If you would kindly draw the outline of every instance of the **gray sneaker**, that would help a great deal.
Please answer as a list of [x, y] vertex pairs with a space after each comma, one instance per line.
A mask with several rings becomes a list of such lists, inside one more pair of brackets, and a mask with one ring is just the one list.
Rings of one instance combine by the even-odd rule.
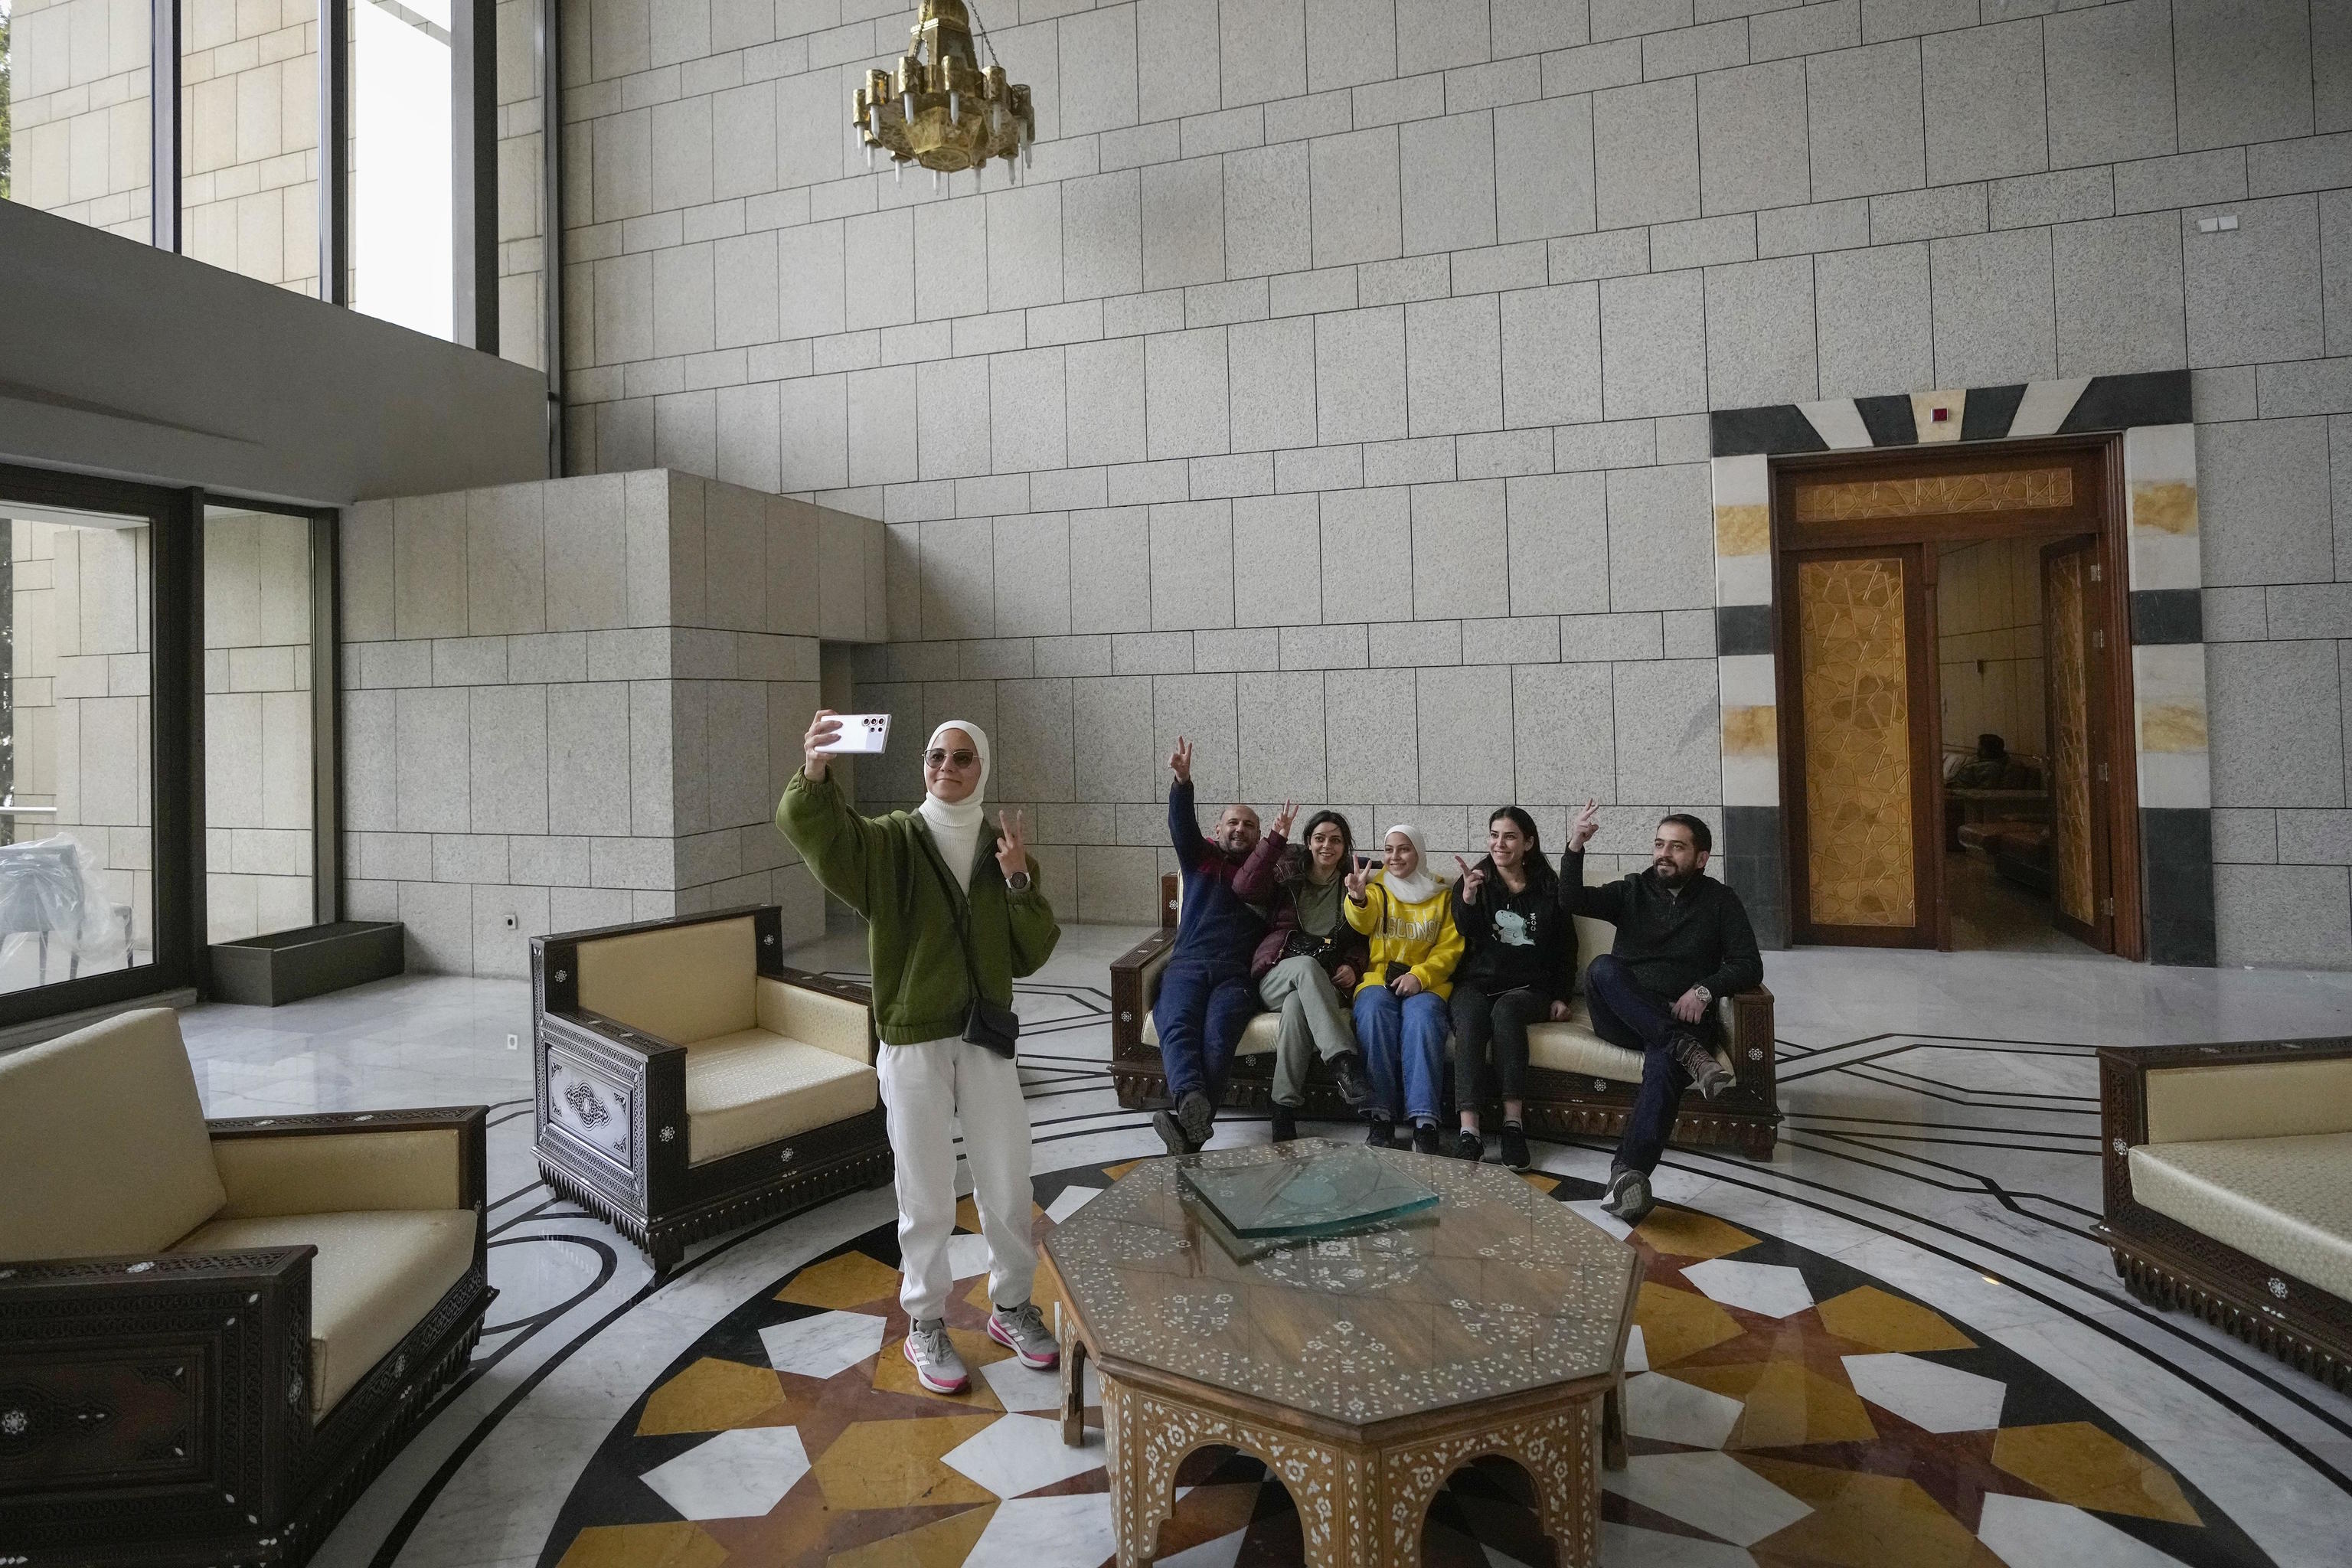
[[960, 1394], [968, 1386], [968, 1373], [965, 1364], [949, 1339], [944, 1318], [913, 1321], [902, 1345], [905, 1356], [914, 1366], [919, 1382], [929, 1391], [944, 1394]]
[[1698, 1037], [1686, 1032], [1677, 1031], [1670, 1037], [1669, 1047], [1676, 1061], [1692, 1078], [1693, 1085], [1706, 1100], [1713, 1100], [1732, 1082], [1732, 1074]]
[[991, 1339], [1011, 1349], [1024, 1365], [1034, 1370], [1049, 1370], [1058, 1365], [1058, 1346], [1053, 1334], [1045, 1325], [1042, 1310], [1032, 1301], [1012, 1308], [995, 1307], [986, 1327]]
[[1600, 1205], [1603, 1210], [1628, 1226], [1639, 1226], [1654, 1207], [1654, 1200], [1647, 1177], [1640, 1171], [1626, 1168], [1613, 1171]]

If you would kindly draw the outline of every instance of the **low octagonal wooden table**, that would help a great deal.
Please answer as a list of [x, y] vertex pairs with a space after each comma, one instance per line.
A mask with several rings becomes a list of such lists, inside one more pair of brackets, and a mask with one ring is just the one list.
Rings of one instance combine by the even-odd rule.
[[1436, 1208], [1348, 1236], [1265, 1245], [1223, 1240], [1179, 1186], [1179, 1164], [1227, 1166], [1312, 1157], [1336, 1146], [1307, 1140], [1141, 1163], [1049, 1235], [1045, 1245], [1065, 1288], [1060, 1321], [1065, 1441], [1082, 1443], [1083, 1366], [1091, 1359], [1098, 1372], [1119, 1568], [1151, 1563], [1181, 1460], [1202, 1447], [1229, 1446], [1264, 1461], [1297, 1505], [1307, 1563], [1318, 1568], [1417, 1567], [1426, 1508], [1452, 1472], [1480, 1456], [1505, 1456], [1526, 1468], [1564, 1568], [1596, 1563], [1601, 1465], [1623, 1467], [1621, 1393], [1624, 1346], [1643, 1270], [1639, 1255], [1503, 1168], [1391, 1150], [1372, 1152], [1439, 1193]]

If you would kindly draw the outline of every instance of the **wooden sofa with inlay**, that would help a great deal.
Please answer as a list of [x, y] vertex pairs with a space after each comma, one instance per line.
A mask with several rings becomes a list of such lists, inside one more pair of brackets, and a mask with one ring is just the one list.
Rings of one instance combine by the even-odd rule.
[[893, 1167], [879, 1099], [867, 990], [783, 965], [781, 908], [771, 904], [532, 939], [536, 1142], [540, 1171], [550, 1186], [604, 1218], [646, 1253], [658, 1275], [677, 1266], [688, 1242], [891, 1180]]
[[484, 1223], [485, 1107], [205, 1119], [174, 1013], [149, 1008], [0, 1058], [0, 1563], [147, 1564], [302, 1563], [463, 1373], [490, 1300]]
[[[1622, 1133], [1642, 1077], [1642, 1055], [1601, 1040], [1591, 1028], [1580, 978], [1570, 1021], [1530, 1027], [1525, 1125], [1530, 1136], [1615, 1138]], [[1687, 1094], [1678, 1112], [1673, 1141], [1685, 1145], [1727, 1145], [1756, 1160], [1770, 1156], [1780, 1118], [1776, 1098], [1772, 995], [1760, 986], [1719, 999], [1710, 1047], [1734, 1075], [1734, 1084], [1711, 1102]], [[1112, 963], [1113, 1073], [1120, 1102], [1132, 1109], [1163, 1103], [1167, 1089], [1150, 1010], [1173, 945], [1181, 893], [1181, 881], [1172, 874], [1161, 877], [1160, 928]], [[1277, 1016], [1263, 1011], [1251, 1020], [1240, 1043], [1223, 1103], [1245, 1109], [1270, 1104]], [[1305, 1115], [1351, 1120], [1352, 1116], [1320, 1067], [1310, 1077]], [[1609, 950], [1612, 929], [1604, 922], [1577, 917], [1580, 961]], [[1499, 1126], [1499, 1106], [1482, 1110], [1483, 1125]]]
[[2104, 1218], [2094, 1226], [2131, 1294], [2156, 1306], [2189, 1310], [2338, 1389], [2352, 1388], [2352, 1038], [2320, 1038], [2190, 1046], [2100, 1048]]

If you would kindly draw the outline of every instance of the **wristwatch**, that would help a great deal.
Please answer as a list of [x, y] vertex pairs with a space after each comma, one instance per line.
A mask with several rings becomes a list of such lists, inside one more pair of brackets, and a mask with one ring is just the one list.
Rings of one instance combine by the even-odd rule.
[[1704, 984], [1696, 984], [1690, 988], [1699, 996], [1703, 1007], [1710, 1005], [1714, 999], [1713, 992]]
[[1026, 869], [1013, 873], [1004, 879], [1009, 891], [1018, 894], [1027, 892], [1032, 885], [1032, 879]]

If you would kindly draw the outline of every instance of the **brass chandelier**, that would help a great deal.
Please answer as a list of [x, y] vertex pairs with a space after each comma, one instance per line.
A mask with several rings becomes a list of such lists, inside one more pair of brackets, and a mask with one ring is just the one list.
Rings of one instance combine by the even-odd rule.
[[1024, 163], [1034, 140], [1034, 113], [1028, 86], [1010, 83], [990, 44], [990, 63], [983, 70], [975, 53], [973, 27], [964, 0], [924, 0], [907, 50], [895, 72], [873, 69], [855, 96], [855, 122], [872, 168], [877, 149], [889, 154], [898, 175], [909, 162], [933, 171], [934, 178], [966, 170], [982, 171], [991, 158], [1004, 160], [1010, 173]]

